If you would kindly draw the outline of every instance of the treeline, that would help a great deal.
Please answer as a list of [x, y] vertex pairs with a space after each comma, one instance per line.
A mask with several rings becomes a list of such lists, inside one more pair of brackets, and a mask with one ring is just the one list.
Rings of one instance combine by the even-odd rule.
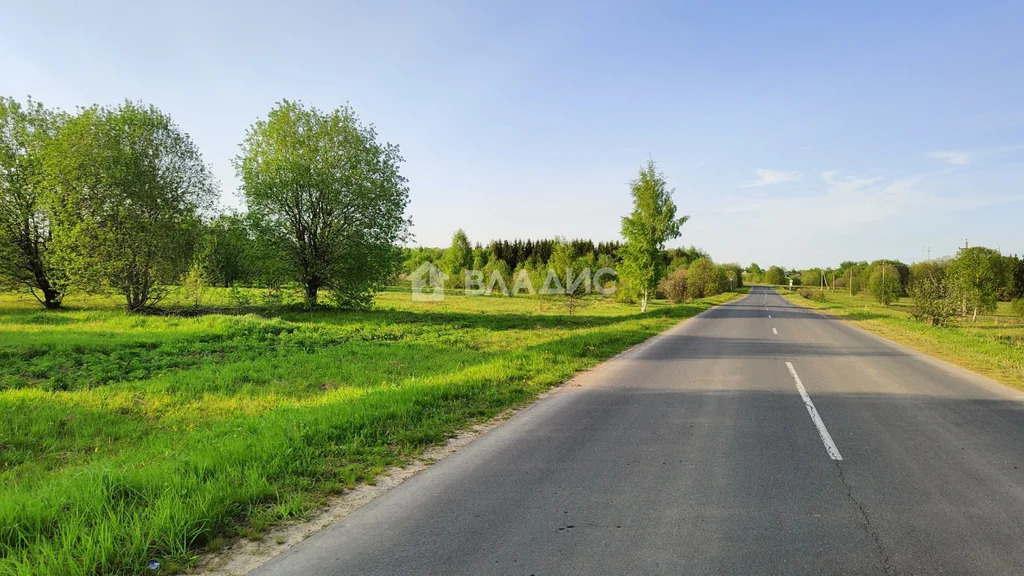
[[[503, 260], [509, 267], [514, 268], [526, 265], [531, 262], [535, 265], [539, 262], [547, 262], [551, 258], [557, 239], [525, 240], [517, 239], [513, 241], [503, 240], [496, 240], [487, 245], [486, 251], [489, 255]], [[595, 260], [603, 255], [614, 259], [621, 246], [621, 242], [599, 242], [595, 244], [592, 240], [580, 239], [574, 239], [566, 241], [574, 257], [581, 258], [594, 254]], [[476, 249], [480, 250], [479, 244]]]
[[402, 159], [396, 146], [379, 142], [374, 128], [363, 124], [348, 106], [325, 112], [284, 100], [247, 130], [234, 163], [248, 210], [244, 215], [216, 214], [217, 184], [191, 137], [155, 106], [127, 101], [117, 106], [89, 106], [72, 113], [50, 109], [37, 102], [0, 98], [0, 286], [28, 291], [47, 308], [58, 308], [68, 291], [120, 293], [130, 311], [156, 307], [172, 285], [183, 283], [198, 300], [204, 286], [248, 283], [274, 288], [290, 282], [302, 287], [308, 306], [317, 305], [319, 291], [328, 288], [340, 306], [362, 306], [400, 269], [401, 255], [397, 245], [406, 238], [408, 189], [399, 169]]
[[[69, 291], [120, 294], [130, 312], [156, 308], [172, 286], [183, 286], [187, 297], [198, 307], [208, 286], [256, 285], [274, 292], [286, 284], [301, 287], [308, 307], [318, 306], [321, 291], [328, 291], [340, 307], [368, 306], [377, 291], [427, 262], [436, 262], [458, 286], [465, 282], [465, 270], [523, 278], [542, 285], [549, 280], [545, 270], [616, 270], [618, 298], [639, 302], [642, 311], [658, 293], [676, 300], [704, 296], [743, 285], [739, 266], [719, 266], [697, 248], [666, 249], [665, 243], [678, 237], [687, 217], [679, 217], [663, 176], [650, 160], [630, 185], [634, 210], [622, 220], [622, 243], [554, 239], [497, 241], [474, 247], [460, 230], [448, 249], [399, 248], [408, 238], [408, 186], [399, 169], [403, 160], [396, 145], [380, 142], [372, 125], [364, 125], [349, 106], [325, 111], [284, 100], [248, 128], [233, 162], [247, 210], [241, 214], [221, 213], [215, 206], [219, 188], [194, 141], [167, 114], [148, 104], [128, 101], [116, 106], [88, 106], [71, 113], [49, 108], [37, 102], [0, 98], [0, 287], [27, 290], [46, 308], [58, 308]], [[239, 305], [247, 304], [244, 291], [235, 291]]]
[[[849, 261], [841, 263], [838, 268], [815, 268], [787, 273], [777, 266], [763, 272], [754, 263], [744, 271], [750, 281], [772, 284], [785, 284], [792, 279], [795, 286], [819, 288], [830, 291], [843, 291], [850, 294], [869, 293], [880, 303], [887, 305], [902, 297], [912, 298], [912, 314], [919, 319], [939, 326], [958, 316], [976, 320], [978, 315], [994, 312], [999, 302], [1013, 302], [1012, 309], [1024, 317], [1024, 258], [1014, 255], [1003, 255], [997, 250], [984, 247], [963, 247], [955, 256], [908, 264], [894, 260], [877, 260], [870, 263]], [[819, 297], [820, 293], [807, 291], [807, 297]]]
[[[586, 239], [494, 240], [485, 246], [479, 243], [472, 244], [462, 229], [455, 232], [448, 248], [404, 248], [401, 281], [406, 281], [426, 263], [432, 264], [448, 275], [448, 287], [466, 288], [466, 273], [479, 270], [487, 283], [495, 273], [512, 282], [524, 271], [532, 286], [539, 287], [544, 284], [549, 270], [554, 270], [561, 277], [567, 268], [577, 275], [587, 269], [592, 274], [602, 269], [618, 270], [623, 264], [622, 242], [595, 242]], [[676, 302], [714, 295], [743, 286], [742, 268], [737, 264], [718, 265], [701, 249], [692, 246], [688, 248], [659, 249], [657, 263], [658, 277], [655, 295]], [[616, 291], [621, 301], [636, 302], [636, 291], [630, 289], [628, 278], [620, 278], [621, 290]]]
[[[409, 247], [403, 249], [403, 272], [407, 274], [414, 271], [426, 261], [437, 264], [450, 275], [460, 275], [464, 270], [471, 269], [482, 270], [489, 263], [501, 260], [505, 269], [512, 270], [523, 268], [541, 268], [549, 262], [557, 246], [562, 243], [566, 244], [572, 256], [594, 262], [596, 266], [612, 268], [621, 263], [620, 251], [623, 243], [615, 241], [597, 243], [587, 239], [564, 240], [559, 238], [532, 240], [493, 240], [485, 246], [479, 243], [471, 246], [464, 231], [459, 230], [454, 234], [450, 248]], [[676, 248], [661, 250], [661, 263], [668, 272], [683, 267], [700, 258], [710, 258], [709, 253], [692, 246], [688, 248]], [[461, 256], [450, 256], [448, 262], [460, 262], [465, 259], [460, 254], [468, 254], [469, 266], [461, 268], [440, 266], [445, 254], [450, 251], [458, 252]]]

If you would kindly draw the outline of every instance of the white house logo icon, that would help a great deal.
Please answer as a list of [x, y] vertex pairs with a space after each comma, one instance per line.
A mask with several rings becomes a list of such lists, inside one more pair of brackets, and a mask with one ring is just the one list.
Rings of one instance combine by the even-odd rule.
[[431, 263], [427, 262], [418, 267], [410, 276], [412, 295], [412, 301], [437, 302], [444, 300], [444, 284], [449, 276]]

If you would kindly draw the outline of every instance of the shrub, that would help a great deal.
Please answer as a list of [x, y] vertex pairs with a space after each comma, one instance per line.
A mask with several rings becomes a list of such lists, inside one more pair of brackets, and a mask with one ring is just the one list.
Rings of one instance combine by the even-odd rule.
[[896, 269], [890, 265], [884, 264], [878, 266], [869, 278], [868, 285], [870, 292], [878, 302], [884, 305], [888, 305], [897, 300], [902, 292], [902, 287], [899, 275]]
[[674, 303], [680, 303], [687, 299], [688, 294], [687, 277], [687, 270], [683, 268], [678, 268], [669, 275], [662, 279], [659, 286], [659, 291], [668, 299]]
[[724, 279], [724, 275], [716, 264], [708, 258], [697, 258], [690, 266], [687, 273], [687, 293], [690, 298], [700, 298], [717, 295], [722, 291], [720, 277]]
[[1019, 298], [1012, 301], [1011, 307], [1015, 315], [1024, 318], [1024, 298]]
[[229, 293], [229, 297], [234, 304], [239, 307], [247, 307], [251, 305], [252, 299], [248, 293], [239, 289], [237, 285], [231, 285]]
[[734, 263], [721, 265], [726, 277], [726, 289], [732, 289], [744, 287], [743, 272], [743, 268], [739, 265]]
[[806, 299], [823, 302], [827, 300], [827, 297], [823, 290], [809, 287], [801, 287], [798, 292], [800, 295]]
[[948, 283], [942, 274], [920, 274], [913, 278], [908, 288], [909, 293], [913, 302], [911, 313], [915, 319], [927, 322], [933, 325], [944, 325], [957, 314], [957, 301], [953, 296]]
[[182, 286], [184, 290], [186, 299], [195, 308], [200, 307], [204, 302], [209, 285], [206, 276], [204, 263], [197, 258], [191, 265], [182, 282]]

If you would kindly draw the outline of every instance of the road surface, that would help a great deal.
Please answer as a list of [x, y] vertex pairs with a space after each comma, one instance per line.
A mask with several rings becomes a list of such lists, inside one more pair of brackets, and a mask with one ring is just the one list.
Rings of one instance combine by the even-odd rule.
[[706, 312], [586, 374], [434, 466], [256, 570], [258, 575], [349, 575], [764, 574], [1024, 574], [1024, 395], [792, 304], [766, 288], [755, 288], [749, 296]]

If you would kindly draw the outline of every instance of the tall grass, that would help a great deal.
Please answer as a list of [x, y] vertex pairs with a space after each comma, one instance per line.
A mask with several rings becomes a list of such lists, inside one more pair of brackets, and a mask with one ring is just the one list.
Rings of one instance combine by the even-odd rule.
[[37, 311], [30, 303], [5, 295], [0, 302], [0, 574], [141, 574], [152, 559], [161, 562], [164, 573], [190, 565], [198, 552], [238, 536], [256, 537], [273, 522], [301, 516], [327, 496], [373, 478], [387, 467], [408, 461], [428, 446], [445, 440], [461, 427], [527, 401], [550, 386], [734, 294], [676, 306], [656, 302], [646, 315], [615, 302], [595, 299], [580, 313], [568, 317], [558, 302], [526, 298], [469, 298], [450, 295], [443, 303], [412, 303], [405, 291], [381, 294], [378, 308], [367, 312], [260, 310], [261, 314], [211, 315], [194, 318], [131, 316], [118, 310], [114, 301], [69, 302], [69, 310], [53, 313]]

